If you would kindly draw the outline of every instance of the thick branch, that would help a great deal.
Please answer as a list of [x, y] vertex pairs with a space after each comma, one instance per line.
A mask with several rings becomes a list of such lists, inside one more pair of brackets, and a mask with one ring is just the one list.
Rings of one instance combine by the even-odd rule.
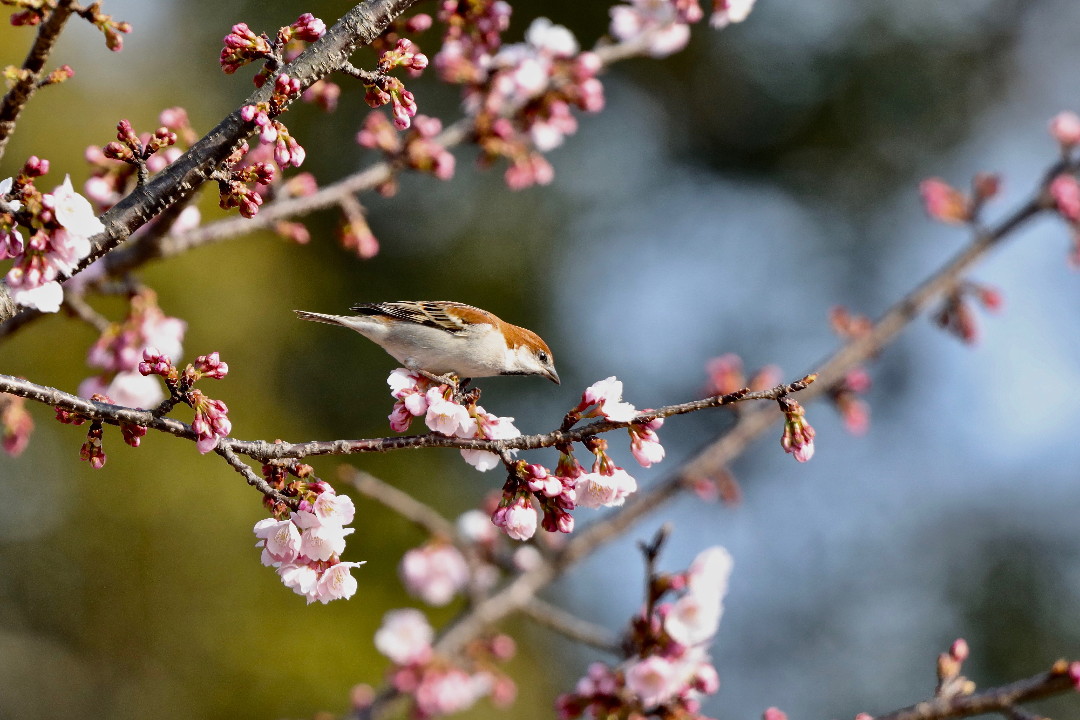
[[[94, 237], [92, 251], [71, 274], [78, 274], [94, 261], [114, 249], [134, 232], [169, 207], [190, 197], [214, 172], [228, 156], [252, 134], [254, 126], [241, 118], [241, 107], [269, 100], [274, 83], [268, 83], [256, 90], [237, 108], [179, 158], [145, 184], [136, 188], [101, 217], [106, 231]], [[402, 12], [417, 0], [366, 0], [350, 10], [319, 40], [308, 47], [293, 61], [281, 69], [291, 77], [296, 78], [304, 89], [344, 64], [355, 49], [372, 41]], [[16, 327], [40, 312], [24, 308], [15, 318]], [[5, 326], [0, 335], [11, 331]]]
[[60, 0], [39, 28], [35, 41], [21, 67], [23, 74], [5, 95], [0, 103], [0, 160], [2, 160], [8, 142], [14, 130], [20, 113], [36, 90], [42, 78], [42, 72], [66, 22], [72, 13], [72, 0]]
[[[142, 187], [137, 188], [101, 217], [107, 228], [105, 236], [99, 236], [90, 254], [81, 264], [80, 269], [103, 255], [167, 207], [191, 195], [211, 174], [253, 131], [253, 125], [242, 120], [240, 115], [242, 106], [268, 101], [274, 88], [271, 82], [254, 92], [235, 110], [173, 163]], [[343, 64], [358, 46], [368, 44], [378, 36], [393, 19], [411, 5], [416, 0], [366, 0], [350, 10], [319, 40], [308, 47], [293, 61], [282, 68], [282, 72], [299, 81], [304, 90]]]
[[[296, 443], [257, 441], [222, 438], [217, 445], [260, 461], [305, 457], [332, 454], [336, 455], [436, 447], [482, 450], [499, 453], [509, 450], [527, 450], [578, 442], [592, 436], [656, 418], [676, 415], [753, 400], [770, 400], [802, 390], [809, 384], [808, 378], [785, 385], [779, 385], [770, 390], [754, 392], [745, 391], [667, 406], [641, 413], [630, 423], [601, 420], [576, 428], [501, 440], [471, 439], [432, 434], [352, 440], [316, 441]], [[75, 395], [8, 375], [0, 375], [0, 391], [78, 413], [83, 416], [110, 424], [134, 423], [189, 439], [197, 439], [194, 430], [182, 422], [157, 417], [152, 412], [83, 399]]]

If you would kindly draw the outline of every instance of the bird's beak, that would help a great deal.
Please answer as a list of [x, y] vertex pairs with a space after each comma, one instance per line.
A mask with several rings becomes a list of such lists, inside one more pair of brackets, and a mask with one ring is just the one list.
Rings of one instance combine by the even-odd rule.
[[557, 385], [561, 384], [560, 378], [554, 368], [551, 368], [550, 371], [545, 373], [545, 376]]

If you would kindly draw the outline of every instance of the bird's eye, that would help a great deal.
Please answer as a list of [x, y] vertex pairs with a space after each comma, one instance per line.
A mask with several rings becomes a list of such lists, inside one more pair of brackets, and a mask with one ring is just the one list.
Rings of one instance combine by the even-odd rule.
[[540, 362], [545, 364], [549, 362], [549, 357], [546, 351], [541, 350], [537, 352], [537, 357]]

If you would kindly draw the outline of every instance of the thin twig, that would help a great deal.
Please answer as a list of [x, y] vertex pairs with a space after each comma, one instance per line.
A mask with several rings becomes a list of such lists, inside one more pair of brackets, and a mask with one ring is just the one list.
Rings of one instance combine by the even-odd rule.
[[70, 314], [94, 328], [100, 333], [104, 333], [111, 327], [111, 322], [86, 302], [83, 295], [66, 289], [64, 295], [64, 307]]
[[572, 640], [616, 656], [620, 654], [621, 648], [617, 637], [605, 628], [586, 621], [565, 610], [533, 596], [521, 609], [523, 614], [538, 623]]
[[257, 489], [264, 495], [276, 501], [295, 508], [297, 502], [296, 499], [284, 495], [269, 485], [267, 481], [256, 473], [245, 463], [226, 445], [219, 443], [215, 451], [225, 459], [228, 464], [244, 477], [248, 484]]
[[448, 520], [432, 507], [418, 500], [411, 495], [391, 485], [368, 473], [349, 466], [342, 466], [339, 470], [339, 477], [362, 494], [380, 503], [421, 528], [431, 535], [452, 540], [456, 538], [456, 531], [453, 523]]
[[988, 689], [968, 695], [961, 695], [948, 698], [934, 698], [891, 713], [875, 716], [875, 720], [942, 720], [993, 713], [1003, 713], [1008, 708], [1054, 695], [1076, 690], [1068, 671], [1069, 663], [1059, 660], [1050, 671], [1003, 686]]

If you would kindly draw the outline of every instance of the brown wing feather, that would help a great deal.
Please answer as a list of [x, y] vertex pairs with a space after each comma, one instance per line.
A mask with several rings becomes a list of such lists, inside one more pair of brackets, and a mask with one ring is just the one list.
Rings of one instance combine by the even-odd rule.
[[[469, 324], [488, 323], [497, 324], [499, 320], [485, 311], [462, 303], [429, 301], [394, 301], [396, 302], [364, 303], [352, 306], [352, 310], [363, 315], [388, 317], [442, 329], [455, 334], [463, 332]], [[445, 307], [452, 307], [461, 315], [462, 320], [445, 312]]]

